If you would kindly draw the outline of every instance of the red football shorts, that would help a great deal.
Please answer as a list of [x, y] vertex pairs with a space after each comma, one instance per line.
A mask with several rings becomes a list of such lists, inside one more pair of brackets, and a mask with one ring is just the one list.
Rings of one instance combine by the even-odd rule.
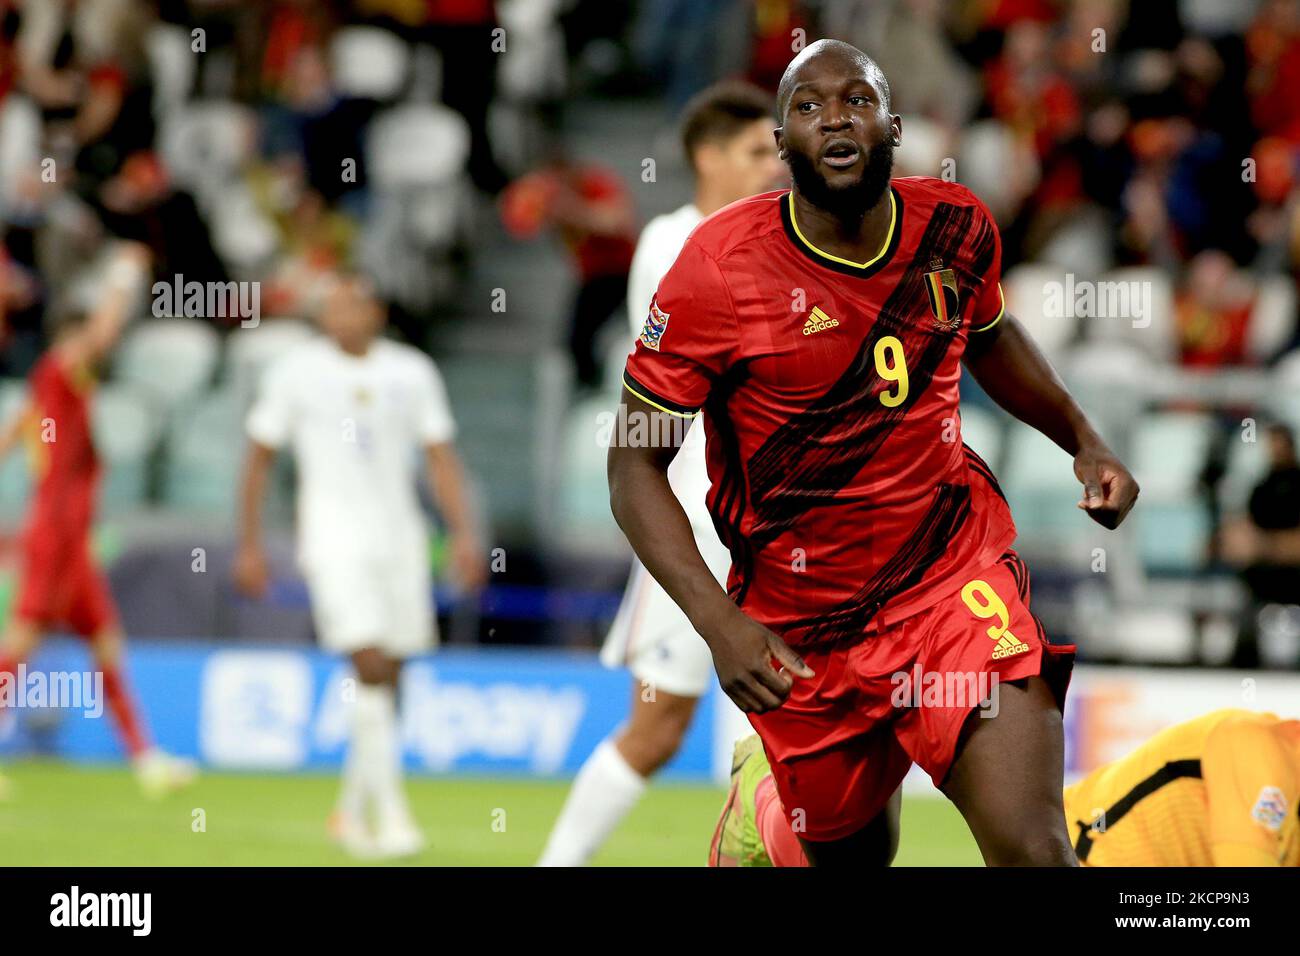
[[996, 564], [970, 576], [955, 592], [928, 608], [874, 633], [850, 648], [800, 653], [816, 676], [795, 680], [789, 698], [778, 710], [748, 716], [763, 740], [781, 800], [795, 832], [815, 843], [841, 839], [862, 828], [880, 813], [914, 762], [920, 765], [938, 786], [945, 779], [967, 717], [988, 698], [985, 714], [996, 717], [997, 683], [1040, 675], [1046, 679], [1062, 709], [1075, 653], [1074, 645], [1051, 645], [1031, 611], [1028, 569], [1014, 551], [1008, 551]]
[[24, 559], [20, 589], [15, 609], [18, 616], [48, 628], [64, 626], [76, 635], [92, 638], [117, 621], [117, 613], [107, 581], [91, 555], [88, 540], [84, 534], [72, 535], [29, 533], [24, 542]]

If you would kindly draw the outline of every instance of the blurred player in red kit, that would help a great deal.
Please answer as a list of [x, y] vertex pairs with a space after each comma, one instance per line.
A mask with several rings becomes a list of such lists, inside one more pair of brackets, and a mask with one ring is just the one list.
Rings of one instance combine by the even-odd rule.
[[578, 382], [591, 388], [600, 382], [600, 364], [594, 352], [597, 335], [625, 299], [636, 240], [634, 202], [616, 171], [597, 164], [575, 161], [557, 149], [548, 164], [511, 184], [501, 196], [501, 215], [507, 230], [518, 239], [532, 239], [548, 226], [554, 227], [570, 252], [580, 282], [572, 307], [568, 343]]
[[191, 763], [170, 756], [153, 747], [144, 721], [128, 686], [123, 667], [123, 634], [108, 583], [91, 552], [91, 534], [101, 468], [92, 433], [91, 399], [97, 371], [118, 341], [138, 292], [148, 276], [149, 253], [141, 244], [123, 243], [115, 250], [98, 304], [88, 311], [72, 306], [58, 312], [53, 343], [31, 371], [25, 403], [0, 431], [0, 459], [22, 440], [30, 453], [35, 489], [21, 541], [22, 561], [16, 601], [0, 649], [0, 680], [16, 681], [19, 667], [29, 659], [47, 633], [61, 627], [87, 640], [102, 678], [105, 698], [143, 790], [154, 796], [189, 782], [195, 774]]
[[[1115, 528], [1137, 500], [1137, 484], [1091, 425], [1002, 300], [1000, 236], [986, 206], [960, 184], [924, 177], [892, 178], [893, 150], [901, 143], [902, 119], [890, 112], [889, 83], [873, 60], [847, 43], [825, 40], [808, 46], [789, 64], [778, 91], [777, 149], [792, 171], [793, 188], [735, 202], [699, 224], [659, 286], [626, 371], [620, 413], [625, 422], [704, 412], [710, 514], [733, 560], [725, 591], [710, 573], [665, 474], [677, 450], [669, 440], [611, 444], [608, 465], [612, 511], [640, 559], [708, 644], [720, 684], [756, 728], [793, 830], [815, 865], [855, 866], [890, 863], [897, 847], [902, 778], [917, 762], [960, 810], [989, 865], [1075, 865], [1062, 807], [1064, 747], [1061, 713], [1074, 647], [1051, 643], [1031, 611], [1028, 569], [1011, 548], [1016, 532], [1009, 509], [987, 465], [961, 441], [958, 385], [964, 367], [1009, 413], [1047, 435], [1071, 456], [1084, 493], [1078, 507], [1106, 527]], [[998, 677], [996, 714], [969, 701], [917, 702], [894, 678], [914, 674]]]

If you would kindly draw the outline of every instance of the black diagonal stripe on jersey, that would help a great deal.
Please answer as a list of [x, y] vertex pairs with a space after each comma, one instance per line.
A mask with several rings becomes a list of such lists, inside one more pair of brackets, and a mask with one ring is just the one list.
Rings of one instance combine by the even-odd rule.
[[976, 452], [963, 442], [964, 451], [971, 467], [988, 480], [994, 491], [1006, 502], [1006, 497], [991, 469], [983, 459]]
[[977, 231], [971, 240], [971, 261], [970, 268], [972, 277], [982, 280], [986, 277], [991, 266], [996, 246], [996, 238], [993, 223], [985, 216], [981, 221]]
[[1025, 592], [1025, 581], [1023, 567], [1016, 556], [1009, 552], [1006, 558], [1009, 569], [1013, 576], [1017, 590], [1018, 595], [1023, 599]]
[[711, 389], [704, 405], [704, 415], [710, 424], [724, 463], [710, 512], [719, 539], [729, 550], [737, 575], [737, 591], [730, 596], [737, 604], [741, 603], [752, 580], [754, 553], [751, 544], [741, 532], [741, 523], [747, 498], [738, 437], [727, 408], [730, 398], [749, 376], [748, 364], [740, 364], [727, 371]]
[[1075, 845], [1076, 855], [1081, 863], [1086, 861], [1093, 846], [1092, 835], [1103, 835], [1122, 819], [1141, 801], [1175, 780], [1189, 778], [1202, 779], [1202, 765], [1198, 758], [1169, 761], [1136, 785], [1111, 807], [1105, 809], [1099, 818], [1105, 830], [1093, 831], [1091, 822], [1076, 821], [1079, 832]]
[[1012, 558], [1012, 563], [1017, 581], [1018, 594], [1023, 601], [1027, 597], [1029, 583], [1028, 574], [1028, 570], [1022, 559], [1018, 555], [1013, 553]]
[[945, 554], [952, 538], [968, 517], [970, 510], [970, 490], [967, 485], [939, 484], [929, 508], [907, 540], [854, 595], [827, 612], [793, 622], [792, 627], [812, 627], [798, 644], [801, 649], [810, 646], [825, 647], [860, 637], [875, 614], [889, 600], [920, 582], [929, 568]]
[[[853, 360], [833, 385], [821, 396], [778, 428], [750, 458], [748, 472], [754, 517], [750, 540], [759, 550], [793, 525], [805, 512], [829, 502], [864, 467], [927, 388], [955, 336], [935, 335], [914, 321], [916, 301], [923, 300], [924, 267], [935, 255], [952, 262], [970, 236], [973, 208], [937, 204], [907, 269], [886, 300]], [[882, 382], [875, 368], [873, 349], [877, 341], [888, 334], [901, 339], [908, 364], [908, 399], [895, 408], [887, 408], [877, 398]]]

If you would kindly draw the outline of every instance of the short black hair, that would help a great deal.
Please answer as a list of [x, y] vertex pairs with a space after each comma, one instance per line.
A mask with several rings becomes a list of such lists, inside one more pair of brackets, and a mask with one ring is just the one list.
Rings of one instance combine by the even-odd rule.
[[795, 85], [794, 78], [804, 61], [823, 53], [836, 52], [845, 55], [856, 61], [877, 86], [887, 110], [892, 110], [892, 95], [887, 77], [877, 63], [866, 53], [849, 43], [833, 39], [823, 39], [815, 42], [796, 55], [784, 72], [779, 84], [777, 95], [777, 118], [783, 123]]
[[751, 84], [735, 81], [728, 81], [710, 86], [693, 97], [684, 108], [681, 129], [682, 146], [688, 161], [693, 167], [695, 152], [703, 144], [729, 141], [753, 122], [771, 118], [772, 98], [770, 94]]

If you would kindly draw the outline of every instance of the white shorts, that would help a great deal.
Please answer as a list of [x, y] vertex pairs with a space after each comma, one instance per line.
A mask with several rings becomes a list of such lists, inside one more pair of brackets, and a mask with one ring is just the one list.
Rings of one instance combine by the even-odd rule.
[[[670, 694], [698, 698], [705, 694], [714, 678], [712, 657], [707, 645], [694, 629], [687, 617], [639, 561], [634, 559], [632, 572], [620, 606], [600, 654], [602, 663], [609, 667], [627, 667], [634, 677]], [[717, 539], [710, 543], [697, 539], [697, 545], [714, 575], [724, 587], [730, 564], [730, 555]]]
[[436, 620], [433, 612], [432, 583], [427, 559], [399, 561], [388, 559], [371, 560], [330, 560], [305, 572], [319, 644], [330, 652], [349, 655], [365, 648], [377, 648], [389, 656], [399, 659], [430, 652], [437, 644]]

